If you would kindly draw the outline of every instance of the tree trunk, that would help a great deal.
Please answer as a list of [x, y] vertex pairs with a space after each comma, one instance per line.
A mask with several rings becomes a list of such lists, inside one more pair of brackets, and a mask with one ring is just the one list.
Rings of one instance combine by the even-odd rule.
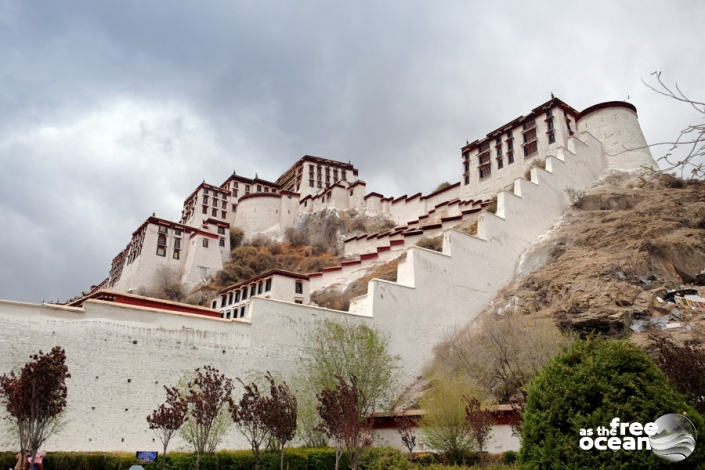
[[284, 452], [285, 446], [283, 442], [281, 445], [280, 468], [280, 470], [284, 470]]
[[259, 470], [260, 468], [260, 463], [259, 450], [258, 445], [254, 450], [254, 455], [255, 463], [254, 461], [255, 466], [254, 468], [255, 470]]
[[164, 444], [164, 448], [162, 456], [162, 470], [165, 470], [166, 468], [166, 453], [168, 442], [167, 440], [167, 443]]
[[342, 448], [340, 448], [336, 447], [335, 452], [335, 470], [339, 470], [339, 462], [342, 455]]
[[200, 470], [200, 452], [197, 452], [196, 466], [196, 470]]

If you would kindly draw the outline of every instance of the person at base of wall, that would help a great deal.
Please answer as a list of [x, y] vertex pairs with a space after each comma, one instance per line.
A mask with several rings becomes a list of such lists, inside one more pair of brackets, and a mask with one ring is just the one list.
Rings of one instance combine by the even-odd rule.
[[[35, 457], [34, 465], [31, 470], [44, 470], [43, 463], [43, 459], [46, 455], [46, 451], [38, 451]], [[31, 455], [29, 455], [23, 468], [23, 470], [30, 470], [31, 458]]]

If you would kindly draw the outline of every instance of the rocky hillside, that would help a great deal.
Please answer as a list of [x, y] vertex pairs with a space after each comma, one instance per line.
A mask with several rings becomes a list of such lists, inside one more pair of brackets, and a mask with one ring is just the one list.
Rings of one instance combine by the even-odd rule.
[[[486, 313], [501, 313], [508, 309], [519, 313], [553, 317], [561, 327], [585, 334], [594, 331], [613, 338], [623, 337], [631, 333], [630, 327], [640, 320], [647, 320], [673, 313], [677, 305], [663, 301], [668, 290], [703, 285], [705, 262], [705, 184], [698, 181], [685, 182], [669, 175], [662, 175], [648, 180], [610, 177], [600, 186], [585, 194], [574, 194], [575, 204], [562, 218], [559, 224], [524, 255], [517, 269], [518, 273], [513, 282], [504, 289]], [[704, 311], [680, 308], [673, 317], [683, 326], [672, 331], [685, 336], [701, 336], [705, 328]]]

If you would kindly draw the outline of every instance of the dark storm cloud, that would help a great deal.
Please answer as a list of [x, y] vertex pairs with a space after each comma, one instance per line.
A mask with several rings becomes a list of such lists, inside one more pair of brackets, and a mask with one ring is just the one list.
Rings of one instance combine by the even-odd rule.
[[304, 153], [355, 163], [370, 190], [392, 195], [432, 190], [439, 182], [459, 180], [459, 147], [547, 100], [551, 91], [579, 110], [601, 101], [627, 98], [637, 106], [646, 137], [651, 142], [673, 139], [681, 127], [700, 118], [685, 108], [648, 90], [639, 80], [660, 69], [668, 80], [680, 82], [694, 97], [705, 97], [701, 76], [703, 7], [701, 2], [599, 2], [573, 6], [564, 2], [354, 2], [343, 4], [331, 2], [27, 2], [0, 0], [0, 170], [0, 298], [36, 301], [70, 297], [106, 277], [111, 259], [126, 245], [133, 230], [151, 213], [178, 220], [182, 202], [202, 179], [218, 185], [235, 169], [241, 174], [274, 179]]

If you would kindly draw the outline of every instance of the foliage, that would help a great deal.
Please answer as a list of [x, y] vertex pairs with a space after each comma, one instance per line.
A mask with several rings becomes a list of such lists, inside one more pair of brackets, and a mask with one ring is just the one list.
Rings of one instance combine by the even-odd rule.
[[[356, 376], [358, 385], [365, 400], [372, 402], [384, 409], [390, 404], [395, 396], [399, 376], [398, 356], [391, 355], [388, 350], [389, 339], [378, 331], [358, 321], [334, 322], [330, 320], [324, 320], [304, 338], [301, 348], [302, 355], [299, 360], [299, 372], [295, 387], [300, 406], [299, 420], [300, 434], [309, 446], [321, 441], [321, 436], [315, 432], [316, 419], [314, 415], [316, 408], [316, 396], [322, 389], [334, 389], [337, 384], [336, 376], [345, 377]], [[368, 403], [360, 403], [359, 410], [369, 409]]]
[[67, 404], [67, 387], [65, 382], [70, 376], [66, 362], [66, 355], [63, 348], [56, 346], [46, 355], [40, 350], [38, 354], [30, 356], [31, 361], [25, 364], [17, 375], [14, 371], [0, 377], [0, 403], [7, 411], [7, 418], [16, 427], [23, 460], [28, 453], [33, 462], [37, 452], [50, 436], [58, 432], [62, 424], [59, 418]]
[[232, 250], [238, 247], [242, 244], [244, 237], [244, 231], [238, 227], [231, 227], [229, 231], [230, 243], [230, 249]]
[[350, 375], [348, 382], [340, 376], [336, 377], [338, 382], [335, 388], [322, 390], [317, 396], [319, 403], [317, 408], [322, 421], [318, 428], [329, 438], [333, 440], [336, 451], [336, 458], [335, 469], [338, 470], [340, 456], [344, 448], [348, 457], [351, 470], [356, 470], [358, 464], [364, 450], [372, 444], [373, 431], [369, 415], [372, 413], [374, 407], [372, 401], [367, 400], [362, 391], [357, 385], [357, 379], [356, 375]]
[[[64, 452], [50, 452], [44, 460], [45, 468], [53, 470], [125, 470], [134, 465], [141, 465], [147, 470], [156, 470], [159, 464], [137, 462], [134, 453]], [[314, 449], [298, 448], [285, 450], [288, 470], [330, 470], [334, 464], [334, 450], [330, 448]], [[254, 464], [252, 451], [221, 451], [216, 453], [202, 456], [201, 464], [204, 470], [252, 470]], [[360, 462], [359, 470], [409, 470], [409, 464], [399, 451], [388, 448], [373, 448], [366, 451]], [[195, 455], [181, 452], [170, 452], [166, 460], [170, 470], [192, 470], [195, 465]], [[263, 470], [279, 470], [280, 460], [278, 453], [272, 452], [263, 452], [261, 466]], [[16, 461], [15, 452], [0, 452], [0, 468], [13, 468]], [[436, 470], [448, 470], [449, 467], [435, 466]], [[341, 461], [341, 466], [347, 466], [347, 461], [344, 456]]]
[[698, 412], [705, 413], [705, 396], [703, 392], [705, 388], [705, 350], [700, 343], [692, 340], [686, 341], [681, 345], [677, 344], [674, 340], [668, 337], [651, 334], [652, 356], [657, 365], [670, 380], [675, 388], [682, 393]]
[[284, 233], [284, 239], [292, 246], [296, 247], [309, 245], [310, 243], [309, 237], [307, 232], [303, 230], [298, 230], [293, 227], [288, 227]]
[[149, 286], [141, 286], [137, 289], [136, 294], [148, 297], [177, 302], [185, 302], [188, 293], [181, 282], [181, 271], [174, 267], [163, 265], [155, 269], [153, 285]]
[[188, 410], [188, 405], [180, 396], [179, 390], [175, 387], [171, 388], [164, 386], [167, 397], [166, 402], [161, 404], [153, 413], [146, 418], [150, 429], [154, 430], [163, 445], [162, 464], [162, 469], [166, 469], [166, 456], [168, 444], [171, 439], [183, 424], [186, 418], [186, 414]]
[[465, 418], [465, 407], [464, 396], [473, 390], [461, 375], [454, 375], [450, 377], [437, 378], [432, 381], [430, 389], [426, 391], [419, 402], [420, 406], [425, 412], [420, 421], [420, 425], [423, 429], [428, 444], [445, 455], [450, 462], [459, 463], [464, 462], [474, 447], [474, 441], [468, 433]]
[[269, 433], [269, 435], [277, 441], [279, 445], [281, 454], [280, 470], [284, 470], [284, 450], [287, 443], [291, 441], [295, 437], [297, 424], [297, 402], [296, 398], [290, 390], [286, 382], [276, 385], [274, 379], [268, 371], [265, 377], [269, 383], [270, 387], [270, 396], [264, 399], [262, 405], [262, 420]]
[[446, 341], [437, 346], [435, 359], [431, 367], [437, 373], [453, 374], [461, 373], [484, 389], [484, 394], [500, 403], [507, 403], [512, 399], [526, 395], [526, 387], [537, 371], [552, 357], [569, 344], [568, 338], [564, 337], [551, 319], [517, 314], [507, 314], [502, 318], [487, 318], [479, 328], [465, 328]]
[[522, 432], [522, 448], [520, 454], [523, 469], [551, 468], [600, 468], [621, 469], [696, 468], [705, 456], [705, 444], [702, 433], [698, 433], [698, 441], [693, 455], [676, 465], [661, 459], [651, 452], [631, 451], [602, 452], [595, 450], [586, 451], [579, 448], [580, 429], [608, 426], [616, 416], [624, 423], [638, 422], [644, 424], [655, 421], [660, 416], [670, 413], [685, 413], [698, 429], [705, 429], [705, 422], [699, 413], [686, 403], [682, 395], [671, 387], [663, 374], [646, 354], [634, 346], [624, 341], [601, 340], [591, 336], [586, 341], [576, 340], [567, 351], [553, 358], [536, 376], [530, 385]]
[[439, 252], [442, 252], [443, 246], [443, 236], [441, 235], [436, 237], [430, 238], [425, 236], [417, 241], [416, 246]]
[[416, 445], [416, 434], [414, 428], [414, 422], [406, 413], [405, 415], [406, 409], [401, 414], [394, 417], [394, 421], [404, 447], [408, 450], [410, 458]]
[[200, 459], [203, 454], [213, 453], [227, 430], [229, 418], [228, 413], [233, 387], [232, 380], [219, 373], [216, 368], [207, 365], [202, 368], [196, 369], [194, 378], [186, 386], [187, 390], [183, 398], [188, 408], [187, 419], [180, 432], [182, 438], [192, 446], [196, 454], [196, 469], [200, 469]]
[[485, 449], [485, 445], [491, 436], [494, 423], [494, 417], [488, 409], [482, 410], [480, 401], [476, 397], [471, 397], [467, 402], [465, 408], [465, 420], [468, 433], [473, 439], [477, 445], [480, 455], [481, 467], [484, 467], [484, 457], [483, 453]]
[[[680, 170], [682, 178], [686, 172], [695, 178], [705, 178], [705, 163], [701, 160], [705, 153], [705, 124], [689, 125], [682, 131], [676, 141], [662, 143], [653, 145], [671, 145], [669, 152], [657, 160], [664, 163], [665, 168], [661, 171], [667, 173]], [[705, 115], [705, 103], [695, 101], [690, 99], [682, 92], [676, 82], [674, 91], [661, 80], [661, 72], [653, 72], [658, 82], [658, 88], [643, 82], [647, 87], [660, 94], [687, 104], [700, 114]], [[673, 152], [682, 146], [686, 146], [688, 153], [683, 157], [674, 160]]]
[[505, 451], [503, 455], [503, 463], [508, 464], [514, 464], [517, 462], [518, 458], [518, 452], [513, 451], [509, 450], [511, 451]]
[[238, 404], [231, 403], [231, 416], [240, 431], [250, 443], [253, 453], [255, 470], [259, 470], [260, 466], [260, 447], [264, 441], [268, 437], [269, 431], [264, 421], [265, 409], [265, 400], [255, 383], [246, 384], [238, 378], [245, 391]]
[[442, 190], [450, 187], [452, 185], [447, 181], [444, 182], [440, 184], [431, 192], [432, 194]]

